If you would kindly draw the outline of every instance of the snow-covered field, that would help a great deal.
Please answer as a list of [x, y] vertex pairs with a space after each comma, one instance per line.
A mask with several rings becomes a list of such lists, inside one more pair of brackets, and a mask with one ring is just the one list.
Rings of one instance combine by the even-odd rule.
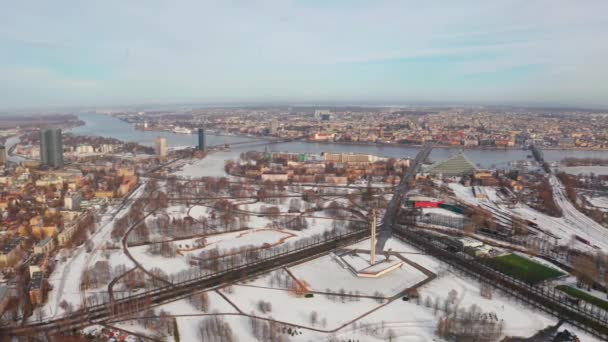
[[[326, 296], [317, 294], [312, 299], [294, 295], [285, 290], [279, 289], [272, 289], [238, 285], [233, 287], [233, 292], [225, 295], [245, 313], [252, 313], [256, 316], [269, 318], [273, 317], [280, 321], [298, 325], [323, 329], [334, 329], [362, 315], [380, 305], [376, 300], [367, 298], [358, 298], [358, 301], [343, 301], [339, 299], [331, 300]], [[259, 311], [257, 305], [260, 300], [269, 301], [272, 307], [272, 311], [265, 313]], [[318, 312], [318, 319], [316, 325], [311, 323], [310, 316], [313, 311]], [[325, 328], [321, 322], [326, 321]]]
[[190, 177], [194, 178], [206, 176], [213, 177], [226, 177], [227, 175], [224, 170], [225, 161], [237, 158], [239, 156], [232, 151], [222, 151], [209, 154], [203, 159], [193, 161], [192, 163], [184, 165], [182, 169], [174, 173], [175, 175], [185, 177]]
[[[362, 298], [358, 301], [329, 300], [326, 296], [317, 294], [312, 298], [296, 297], [281, 289], [264, 287], [271, 273], [246, 284], [232, 286], [231, 291], [222, 291], [244, 314], [275, 319], [279, 321], [303, 326], [301, 334], [290, 338], [293, 342], [328, 341], [333, 338], [346, 341], [350, 339], [373, 342], [386, 341], [390, 330], [394, 341], [442, 341], [435, 334], [438, 320], [443, 316], [443, 304], [450, 291], [455, 290], [455, 300], [451, 307], [467, 310], [474, 304], [483, 312], [496, 314], [497, 318], [504, 321], [504, 335], [528, 337], [546, 327], [557, 323], [557, 319], [495, 291], [490, 299], [481, 296], [479, 281], [461, 276], [431, 257], [395, 239], [389, 239], [386, 247], [402, 253], [412, 260], [438, 274], [437, 278], [419, 289], [421, 302], [396, 300], [389, 303]], [[204, 316], [184, 300], [157, 307], [156, 312], [162, 309], [176, 315], [182, 340], [195, 341], [200, 340], [198, 327]], [[210, 293], [211, 312], [226, 313], [222, 317], [230, 326], [239, 341], [256, 341], [251, 332], [249, 317], [237, 315], [235, 310], [221, 298]], [[338, 270], [322, 268], [334, 262], [328, 259], [323, 265], [318, 265], [315, 277], [323, 277]], [[582, 341], [600, 341], [570, 326], [562, 326], [577, 334]], [[261, 313], [257, 304], [261, 300], [271, 303], [271, 312]], [[135, 330], [145, 333], [145, 329], [124, 322], [120, 327], [130, 330]], [[313, 326], [311, 319], [311, 311], [317, 311], [317, 321]], [[350, 248], [365, 248], [369, 242], [364, 241]], [[440, 302], [439, 309], [435, 314], [434, 301]], [[427, 296], [431, 304], [429, 308], [425, 304]], [[348, 323], [358, 317], [356, 324]], [[314, 266], [317, 259], [308, 263]], [[380, 291], [383, 285], [377, 284]], [[317, 329], [311, 330], [304, 327]]]
[[192, 246], [198, 238], [172, 241], [176, 248], [183, 248], [189, 250], [180, 251], [181, 255], [179, 254], [172, 258], [159, 255], [153, 255], [148, 252], [149, 245], [129, 247], [130, 254], [145, 268], [149, 270], [153, 267], [158, 267], [168, 275], [187, 270], [191, 267], [188, 262], [186, 256], [190, 254], [194, 256], [205, 250], [217, 249], [226, 253], [239, 248], [249, 246], [255, 248], [260, 248], [266, 243], [271, 244], [292, 238], [290, 234], [285, 232], [269, 230], [254, 230], [242, 232], [233, 232], [222, 234], [214, 235], [207, 237], [207, 243], [204, 247], [195, 249], [187, 249]]
[[406, 289], [427, 278], [421, 271], [407, 264], [385, 275], [378, 278], [362, 278], [355, 275], [348, 269], [343, 268], [332, 256], [328, 255], [289, 268], [290, 270], [298, 280], [304, 280], [309, 283], [313, 291], [317, 291], [324, 292], [328, 289], [334, 292], [338, 292], [341, 288], [348, 292], [359, 293], [363, 295], [373, 296], [378, 292], [387, 297], [393, 296]]

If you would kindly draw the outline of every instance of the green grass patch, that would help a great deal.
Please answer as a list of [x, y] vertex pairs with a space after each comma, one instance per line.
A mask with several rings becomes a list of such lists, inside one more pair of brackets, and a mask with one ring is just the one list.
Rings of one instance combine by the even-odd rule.
[[537, 284], [549, 279], [555, 278], [564, 275], [562, 272], [533, 261], [527, 258], [514, 254], [510, 254], [489, 259], [487, 261], [489, 265], [499, 271], [514, 277], [531, 284]]
[[561, 285], [556, 287], [558, 290], [562, 291], [571, 296], [580, 299], [584, 300], [584, 301], [599, 307], [603, 309], [608, 311], [608, 301], [606, 301], [574, 287], [569, 286], [565, 285]]

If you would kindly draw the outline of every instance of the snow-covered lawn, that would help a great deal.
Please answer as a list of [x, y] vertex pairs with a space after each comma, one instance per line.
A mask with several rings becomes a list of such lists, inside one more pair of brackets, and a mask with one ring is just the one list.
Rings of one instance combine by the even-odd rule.
[[205, 217], [209, 215], [210, 210], [208, 207], [200, 205], [195, 205], [190, 208], [188, 212], [189, 216], [194, 217], [192, 218], [197, 219], [201, 217]]
[[[186, 252], [183, 254], [197, 254], [204, 250], [208, 250], [213, 248], [217, 248], [221, 251], [228, 251], [239, 248], [249, 246], [253, 248], [259, 248], [266, 244], [274, 245], [287, 240], [293, 238], [291, 233], [275, 230], [259, 229], [257, 230], [251, 230], [240, 232], [235, 232], [216, 235], [208, 237], [207, 242], [208, 243], [205, 247]], [[180, 242], [179, 245], [184, 245], [184, 242]]]
[[[324, 295], [317, 294], [312, 298], [298, 297], [285, 290], [236, 285], [232, 287], [234, 292], [225, 295], [245, 313], [252, 313], [256, 316], [263, 317], [273, 317], [277, 320], [294, 324], [322, 329], [334, 329], [364, 314], [380, 305], [376, 300], [365, 298], [358, 298], [358, 301], [347, 301], [343, 302], [338, 298], [334, 300], [330, 300]], [[264, 313], [258, 310], [258, 303], [261, 299], [271, 303], [271, 312]], [[317, 323], [313, 325], [311, 321], [311, 314], [315, 310], [318, 315]], [[321, 322], [326, 321], [325, 328]]]
[[159, 255], [153, 255], [148, 252], [148, 246], [144, 245], [145, 246], [129, 247], [129, 251], [134, 259], [142, 265], [142, 267], [149, 271], [153, 268], [160, 268], [164, 273], [168, 275], [181, 272], [190, 269], [191, 267], [188, 263], [185, 258], [178, 255], [172, 258]]
[[[160, 308], [175, 315], [199, 315], [205, 313], [196, 308], [190, 303], [188, 298], [184, 298], [173, 302], [162, 305]], [[208, 309], [206, 313], [238, 313], [235, 308], [217, 293], [214, 291], [207, 291], [209, 309]]]
[[[393, 296], [427, 278], [421, 271], [407, 264], [378, 278], [366, 278], [358, 277], [351, 272], [348, 268], [344, 268], [330, 254], [292, 267], [290, 267], [290, 270], [298, 280], [303, 280], [309, 283], [313, 291], [325, 292], [328, 288], [334, 293], [338, 292], [342, 289], [347, 293], [351, 292], [363, 295], [373, 296], [378, 292], [387, 297]], [[354, 261], [352, 257], [347, 257], [350, 261]], [[384, 258], [380, 255], [379, 259]]]
[[[395, 238], [391, 238], [387, 240], [384, 250], [388, 250], [390, 249], [394, 252], [399, 253], [405, 258], [422, 266], [433, 273], [438, 273], [444, 268], [440, 261], [427, 255], [414, 247]], [[369, 249], [370, 245], [370, 240], [365, 240], [348, 247], [350, 248], [365, 249]]]
[[281, 231], [260, 229], [261, 230], [251, 230], [240, 232], [233, 232], [215, 235], [210, 236], [206, 238], [207, 244], [203, 248], [190, 249], [199, 238], [195, 238], [175, 241], [171, 242], [178, 250], [182, 255], [178, 254], [174, 257], [164, 257], [160, 255], [153, 255], [148, 252], [149, 246], [147, 245], [133, 247], [129, 247], [129, 250], [134, 259], [138, 261], [142, 266], [148, 270], [154, 267], [158, 267], [168, 275], [190, 269], [186, 256], [189, 255], [195, 256], [203, 251], [217, 248], [222, 252], [227, 253], [233, 250], [237, 250], [242, 247], [260, 248], [265, 244], [276, 244], [283, 240], [288, 241], [293, 238], [290, 233]]
[[[188, 216], [188, 208], [184, 205], [178, 205], [172, 204], [174, 205], [169, 205], [165, 210], [168, 216], [172, 217], [170, 218], [181, 219], [185, 217]], [[197, 218], [199, 217], [195, 216], [193, 217]], [[152, 217], [148, 218], [152, 220]], [[153, 215], [154, 216], [157, 214]]]
[[[396, 239], [388, 239], [386, 247], [402, 253], [409, 259], [438, 274], [438, 278], [420, 288], [421, 304], [417, 305], [415, 299], [407, 302], [396, 300], [384, 306], [371, 299], [341, 303], [340, 299], [331, 302], [326, 296], [317, 294], [312, 298], [295, 297], [285, 290], [261, 288], [267, 286], [272, 273], [285, 271], [279, 270], [271, 272], [243, 285], [232, 286], [233, 293], [225, 295], [245, 313], [263, 317], [271, 317], [289, 323], [310, 326], [310, 312], [314, 311], [318, 313], [318, 322], [314, 328], [325, 330], [336, 328], [353, 319], [377, 308], [357, 321], [357, 328], [350, 324], [333, 333], [329, 333], [300, 329], [302, 334], [289, 338], [296, 342], [319, 341], [327, 341], [333, 336], [343, 340], [354, 339], [360, 341], [378, 342], [385, 341], [389, 329], [393, 331], [396, 341], [440, 341], [435, 334], [438, 319], [442, 316], [441, 311], [434, 315], [433, 305], [429, 308], [424, 305], [427, 296], [434, 305], [435, 298], [439, 299], [441, 305], [452, 289], [457, 293], [456, 302], [461, 309], [467, 309], [475, 303], [483, 312], [496, 314], [498, 318], [505, 321], [504, 335], [528, 337], [546, 327], [557, 323], [557, 319], [502, 294], [498, 291], [493, 291], [491, 300], [480, 296], [480, 287], [477, 281], [452, 272], [449, 268], [435, 259]], [[200, 340], [198, 326], [205, 316], [181, 316], [177, 319], [182, 340], [195, 341]], [[243, 316], [227, 315], [222, 317], [231, 327], [239, 341], [256, 341], [251, 333], [249, 318]], [[165, 304], [161, 308], [174, 314], [195, 315], [197, 311], [184, 300], [173, 303]], [[220, 297], [210, 293], [211, 311], [233, 313], [234, 309]], [[314, 287], [317, 278], [338, 271], [348, 272], [341, 268], [337, 270], [325, 268], [335, 262], [329, 260], [312, 272], [313, 279], [306, 279]], [[570, 326], [562, 326], [578, 334], [580, 340], [594, 342], [598, 340]], [[260, 300], [269, 301], [272, 306], [271, 311], [265, 314], [258, 311], [257, 305]], [[377, 330], [377, 334], [366, 334], [365, 329], [361, 328], [362, 323], [369, 325]], [[368, 240], [349, 247], [365, 249], [369, 246]], [[122, 327], [128, 330], [138, 327], [123, 323]], [[324, 317], [328, 323], [325, 329], [321, 323]], [[382, 291], [382, 285], [377, 285], [378, 290]]]
[[[421, 323], [431, 321], [432, 324], [422, 324], [422, 327], [416, 327], [406, 326], [406, 331], [420, 333], [419, 329], [426, 331], [423, 335], [432, 335], [436, 328], [436, 322], [442, 315], [440, 311], [435, 317], [433, 306], [435, 301], [439, 300], [440, 308], [451, 290], [455, 290], [457, 294], [456, 304], [459, 308], [467, 310], [472, 305], [477, 305], [483, 311], [487, 313], [496, 313], [499, 319], [505, 319], [505, 335], [529, 336], [551, 324], [555, 323], [556, 319], [546, 316], [539, 312], [524, 306], [495, 292], [491, 300], [480, 296], [479, 285], [476, 281], [468, 278], [462, 278], [452, 273], [446, 273], [419, 289], [422, 301], [420, 305], [416, 305], [415, 301], [404, 302], [400, 301], [395, 301], [378, 312], [367, 317], [362, 321], [380, 322], [384, 320], [388, 322], [401, 321], [417, 321]], [[433, 305], [429, 308], [424, 305], [428, 296]], [[421, 317], [426, 318], [420, 322]]]

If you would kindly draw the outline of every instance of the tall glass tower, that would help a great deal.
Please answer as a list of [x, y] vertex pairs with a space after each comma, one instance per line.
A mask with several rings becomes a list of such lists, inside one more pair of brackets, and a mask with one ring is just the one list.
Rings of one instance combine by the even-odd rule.
[[204, 151], [206, 147], [206, 139], [205, 132], [204, 128], [199, 128], [198, 131], [198, 149], [202, 151]]
[[64, 166], [63, 154], [62, 133], [61, 129], [43, 129], [40, 133], [40, 156], [42, 165], [59, 168]]

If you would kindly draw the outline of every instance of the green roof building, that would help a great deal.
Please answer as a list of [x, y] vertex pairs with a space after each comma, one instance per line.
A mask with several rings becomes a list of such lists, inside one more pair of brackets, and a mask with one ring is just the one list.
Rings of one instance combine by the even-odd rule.
[[474, 173], [478, 169], [465, 155], [463, 151], [456, 154], [445, 160], [436, 163], [429, 167], [426, 172], [432, 175], [440, 175], [444, 177], [450, 177], [470, 175]]

